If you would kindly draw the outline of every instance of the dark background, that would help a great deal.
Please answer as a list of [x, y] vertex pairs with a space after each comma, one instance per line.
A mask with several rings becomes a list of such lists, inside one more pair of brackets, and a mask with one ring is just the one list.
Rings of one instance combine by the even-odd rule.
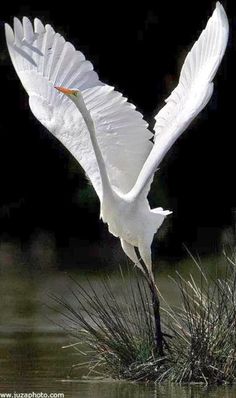
[[[10, 2], [1, 5], [0, 62], [0, 138], [0, 234], [1, 242], [16, 241], [26, 250], [30, 242], [41, 233], [52, 238], [59, 256], [59, 264], [63, 267], [82, 263], [87, 258], [92, 263], [95, 258], [102, 256], [101, 246], [108, 257], [108, 247], [117, 256], [123, 258], [115, 239], [107, 233], [106, 228], [99, 220], [99, 203], [92, 189], [88, 186], [79, 165], [62, 145], [42, 127], [29, 110], [27, 96], [16, 75], [6, 49], [4, 34], [4, 22], [12, 23], [12, 16], [40, 17], [44, 23], [50, 23], [80, 50], [92, 62], [102, 81], [114, 86], [133, 102], [153, 127], [153, 117], [177, 83], [179, 72], [185, 56], [204, 27], [215, 6], [215, 1], [179, 1], [136, 2], [133, 6], [130, 2], [75, 2], [67, 1], [63, 4], [49, 2], [42, 4], [22, 2], [15, 6]], [[236, 58], [235, 47], [236, 15], [233, 1], [223, 1], [230, 22], [230, 37], [227, 51], [215, 80], [215, 90], [211, 101], [169, 152], [162, 164], [152, 188], [150, 199], [153, 204], [171, 209], [174, 213], [168, 220], [159, 235], [160, 239], [154, 241], [154, 254], [171, 258], [180, 257], [183, 253], [183, 243], [202, 254], [220, 251], [226, 235], [232, 240], [233, 213], [236, 206], [235, 179], [235, 134], [235, 84]]]

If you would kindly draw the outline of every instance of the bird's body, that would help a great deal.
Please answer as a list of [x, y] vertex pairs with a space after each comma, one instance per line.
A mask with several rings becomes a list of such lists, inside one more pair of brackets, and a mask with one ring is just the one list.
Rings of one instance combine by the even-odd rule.
[[137, 258], [133, 247], [138, 247], [140, 255], [150, 271], [151, 269], [151, 255], [150, 248], [154, 235], [164, 220], [165, 216], [170, 212], [160, 209], [151, 209], [146, 198], [139, 198], [135, 200], [130, 200], [115, 193], [114, 192], [113, 199], [103, 200], [101, 211], [101, 216], [104, 222], [108, 224], [109, 231], [115, 236], [120, 238], [122, 247], [125, 252], [132, 260], [132, 261], [138, 265], [138, 258]]
[[169, 212], [160, 208], [150, 209], [147, 197], [155, 172], [166, 153], [176, 140], [208, 102], [213, 92], [213, 80], [224, 53], [228, 37], [228, 22], [223, 8], [218, 2], [216, 8], [205, 29], [187, 56], [181, 71], [179, 83], [166, 101], [166, 104], [156, 116], [154, 144], [150, 141], [153, 136], [142, 116], [121, 94], [99, 80], [90, 62], [86, 61], [82, 53], [76, 50], [48, 25], [45, 26], [36, 18], [33, 26], [25, 16], [22, 24], [18, 19], [14, 19], [14, 31], [6, 24], [6, 39], [13, 64], [29, 96], [30, 109], [43, 125], [57, 137], [80, 163], [98, 195], [101, 205], [101, 217], [113, 235], [120, 238], [122, 247], [125, 252], [137, 266], [143, 269], [135, 251], [136, 246], [148, 272], [152, 277], [151, 245], [154, 235]]
[[87, 108], [82, 95], [79, 90], [69, 90], [64, 88], [56, 87], [62, 93], [68, 95], [79, 111], [82, 115], [90, 136], [101, 179], [101, 194], [100, 199], [101, 203], [100, 216], [104, 222], [108, 225], [109, 232], [120, 239], [122, 247], [127, 256], [131, 258], [134, 263], [142, 269], [142, 267], [136, 254], [134, 247], [137, 247], [150, 275], [152, 275], [152, 271], [151, 252], [150, 247], [155, 233], [162, 223], [169, 211], [165, 211], [161, 208], [151, 209], [147, 199], [147, 192], [149, 189], [150, 183], [149, 178], [143, 186], [138, 195], [133, 196], [131, 192], [123, 193], [116, 188], [112, 186], [107, 171], [105, 162], [96, 138], [96, 127], [90, 113]]

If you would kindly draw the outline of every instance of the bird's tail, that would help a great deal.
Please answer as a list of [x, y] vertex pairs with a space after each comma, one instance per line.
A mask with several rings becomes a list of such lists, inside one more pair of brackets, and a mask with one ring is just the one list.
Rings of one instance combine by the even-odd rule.
[[172, 211], [167, 210], [163, 210], [162, 206], [157, 208], [151, 209], [151, 212], [155, 214], [153, 221], [155, 226], [155, 230], [154, 234], [159, 229], [163, 222], [166, 216], [172, 214]]
[[[139, 242], [138, 248], [141, 258], [143, 261], [145, 265], [145, 267], [151, 279], [153, 279], [152, 262], [151, 245], [155, 234], [162, 224], [166, 216], [172, 213], [171, 211], [167, 210], [162, 210], [164, 209], [160, 207], [158, 208], [152, 209], [150, 210], [151, 214], [151, 218], [150, 216], [149, 219], [144, 239]], [[144, 268], [144, 273], [146, 273], [145, 269]]]

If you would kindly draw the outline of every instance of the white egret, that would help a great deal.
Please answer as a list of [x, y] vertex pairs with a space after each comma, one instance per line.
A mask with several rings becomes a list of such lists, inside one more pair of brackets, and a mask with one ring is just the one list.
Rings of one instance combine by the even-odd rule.
[[[49, 25], [44, 26], [40, 20], [36, 18], [33, 26], [28, 18], [24, 17], [22, 23], [15, 17], [13, 30], [7, 23], [5, 27], [8, 49], [16, 71], [29, 96], [29, 102], [32, 112], [47, 129], [56, 136], [80, 163], [98, 195], [101, 205], [101, 217], [113, 235], [120, 238], [123, 250], [132, 261], [143, 270], [153, 288], [151, 245], [154, 235], [169, 212], [160, 208], [150, 209], [147, 197], [156, 170], [168, 150], [208, 102], [213, 92], [213, 80], [225, 51], [228, 37], [228, 23], [226, 14], [221, 4], [217, 2], [216, 7], [205, 28], [187, 56], [182, 68], [178, 85], [167, 99], [166, 104], [156, 116], [154, 144], [150, 141], [152, 135], [141, 115], [125, 98], [112, 87], [102, 83], [94, 71], [91, 63], [85, 60], [84, 55], [78, 51]], [[139, 250], [140, 260], [136, 254], [135, 246]]]

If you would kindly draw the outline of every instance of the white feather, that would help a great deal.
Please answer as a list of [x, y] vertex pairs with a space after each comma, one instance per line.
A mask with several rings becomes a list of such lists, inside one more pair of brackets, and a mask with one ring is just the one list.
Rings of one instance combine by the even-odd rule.
[[122, 193], [126, 193], [132, 188], [143, 165], [152, 147], [150, 140], [152, 135], [140, 113], [136, 111], [134, 106], [128, 103], [126, 98], [109, 86], [102, 83], [93, 69], [93, 65], [85, 59], [84, 55], [78, 51], [49, 25], [44, 26], [39, 19], [35, 19], [34, 28], [28, 18], [23, 17], [23, 25], [18, 19], [14, 18], [14, 32], [6, 23], [6, 36], [8, 48], [13, 64], [20, 79], [29, 96], [29, 102], [32, 111], [42, 124], [58, 138], [80, 163], [93, 185], [101, 200], [101, 180], [97, 163], [86, 126], [81, 115], [71, 101], [56, 90], [53, 86], [62, 86], [78, 89], [82, 92], [86, 105], [92, 116], [95, 123], [98, 142], [104, 157], [111, 184]]
[[212, 81], [220, 64], [226, 48], [228, 37], [228, 23], [226, 14], [221, 4], [218, 1], [215, 9], [205, 28], [187, 56], [182, 68], [178, 85], [166, 100], [166, 104], [155, 117], [155, 143], [151, 152], [147, 159], [134, 187], [128, 196], [134, 199], [142, 192], [149, 180], [153, 175], [166, 153], [174, 143], [179, 136], [184, 132], [191, 122], [204, 107], [208, 102], [213, 92], [213, 85]]

